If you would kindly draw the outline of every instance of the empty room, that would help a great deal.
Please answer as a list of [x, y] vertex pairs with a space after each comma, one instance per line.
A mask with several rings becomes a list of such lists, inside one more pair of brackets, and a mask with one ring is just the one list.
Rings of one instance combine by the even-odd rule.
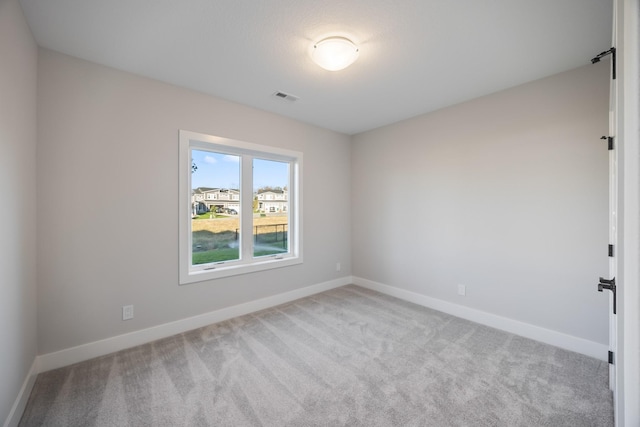
[[496, 0], [491, 2], [412, 0], [121, 1], [75, 0], [0, 0], [0, 423], [8, 426], [640, 426], [640, 199], [638, 2], [634, 0]]

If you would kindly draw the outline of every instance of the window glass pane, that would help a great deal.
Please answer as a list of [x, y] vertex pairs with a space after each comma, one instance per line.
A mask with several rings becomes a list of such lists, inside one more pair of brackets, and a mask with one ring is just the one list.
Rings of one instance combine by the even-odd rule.
[[253, 162], [253, 240], [254, 244], [253, 255], [257, 257], [262, 256], [285, 253], [289, 252], [289, 173], [290, 167], [289, 163], [255, 158]]
[[191, 222], [192, 244], [192, 265], [220, 262], [240, 259], [240, 156], [201, 150], [191, 149], [192, 161], [191, 179], [192, 187], [192, 218]]

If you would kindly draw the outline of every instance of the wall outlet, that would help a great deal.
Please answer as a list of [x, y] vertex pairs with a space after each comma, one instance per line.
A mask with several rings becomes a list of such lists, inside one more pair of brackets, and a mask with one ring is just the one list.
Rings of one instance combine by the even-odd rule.
[[462, 284], [458, 284], [457, 287], [457, 291], [458, 295], [463, 296], [467, 295], [466, 294], [466, 286]]
[[129, 320], [133, 318], [134, 316], [133, 305], [122, 306], [122, 320]]
[[338, 261], [338, 263], [336, 263], [336, 271], [341, 271], [341, 265]]

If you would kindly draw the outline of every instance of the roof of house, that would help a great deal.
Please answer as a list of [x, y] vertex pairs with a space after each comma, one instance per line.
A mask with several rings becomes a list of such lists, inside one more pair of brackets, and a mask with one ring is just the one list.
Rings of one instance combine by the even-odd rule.
[[238, 189], [215, 188], [208, 187], [199, 187], [195, 189], [193, 189], [193, 193], [196, 194], [201, 194], [213, 192], [221, 192], [225, 193], [230, 192], [235, 192], [239, 193]]

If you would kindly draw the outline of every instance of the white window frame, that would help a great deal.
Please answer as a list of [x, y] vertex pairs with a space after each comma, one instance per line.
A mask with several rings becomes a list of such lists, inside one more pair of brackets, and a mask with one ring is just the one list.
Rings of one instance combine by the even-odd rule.
[[[303, 262], [302, 249], [302, 153], [294, 151], [184, 130], [179, 130], [179, 281], [181, 285], [300, 264]], [[240, 242], [240, 260], [197, 265], [192, 265], [192, 251], [191, 214], [192, 192], [191, 184], [192, 170], [192, 149], [198, 149], [241, 156], [240, 179], [240, 208], [239, 212], [241, 229], [246, 231], [241, 233]], [[289, 252], [285, 254], [278, 254], [267, 256], [253, 257], [253, 235], [252, 231], [253, 213], [253, 157], [267, 160], [284, 161], [290, 163], [288, 228], [289, 232]]]

